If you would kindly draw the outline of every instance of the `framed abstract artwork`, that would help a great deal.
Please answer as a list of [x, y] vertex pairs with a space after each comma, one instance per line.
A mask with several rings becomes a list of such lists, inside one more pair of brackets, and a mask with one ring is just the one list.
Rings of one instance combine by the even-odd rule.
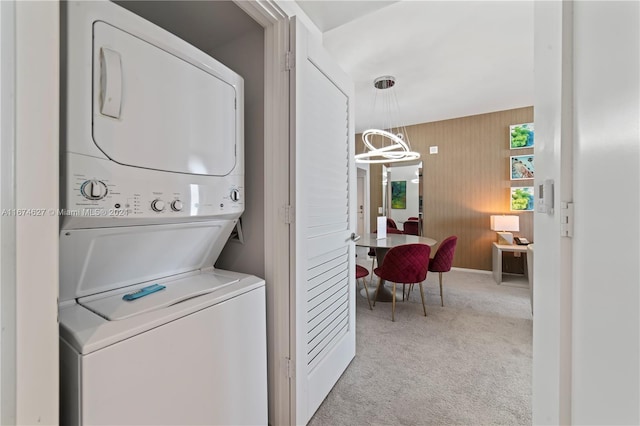
[[510, 208], [511, 211], [534, 211], [534, 187], [511, 187]]
[[534, 146], [534, 123], [526, 123], [524, 124], [510, 125], [510, 149], [514, 149], [531, 148]]
[[406, 209], [406, 199], [407, 195], [406, 190], [407, 181], [391, 181], [391, 209]]
[[531, 155], [527, 155], [511, 156], [510, 158], [511, 180], [534, 179], [534, 156], [532, 153]]

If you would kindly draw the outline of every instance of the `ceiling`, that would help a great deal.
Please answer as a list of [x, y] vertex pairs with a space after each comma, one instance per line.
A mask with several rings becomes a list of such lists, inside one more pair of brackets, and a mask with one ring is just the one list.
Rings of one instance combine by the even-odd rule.
[[373, 110], [374, 92], [373, 81], [377, 76], [394, 75], [397, 81], [394, 88], [399, 106], [401, 123], [390, 123], [407, 125], [441, 120], [533, 105], [533, 1], [330, 1], [298, 0], [299, 5], [323, 32], [323, 44], [330, 54], [353, 79], [356, 93], [356, 130], [360, 131], [368, 127], [381, 125], [383, 111]]

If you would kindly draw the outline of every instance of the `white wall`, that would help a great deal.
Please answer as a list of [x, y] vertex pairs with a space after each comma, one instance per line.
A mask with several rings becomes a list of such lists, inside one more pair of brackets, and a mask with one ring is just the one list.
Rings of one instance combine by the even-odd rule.
[[[535, 61], [536, 185], [546, 178], [555, 179], [556, 212], [552, 215], [535, 213], [535, 227], [533, 377], [533, 424], [640, 424], [640, 290], [639, 250], [640, 164], [640, 32], [640, 6], [638, 2], [535, 2]], [[574, 238], [561, 238], [559, 201], [575, 201]]]
[[217, 267], [251, 274], [261, 277], [265, 277], [265, 252], [264, 237], [265, 233], [264, 178], [264, 30], [256, 24], [256, 29], [243, 37], [209, 52], [214, 57], [241, 75], [245, 81], [245, 211], [242, 218], [244, 245], [237, 241], [228, 241], [216, 264]]
[[576, 211], [574, 247], [572, 421], [576, 424], [640, 424], [640, 270], [640, 219], [640, 3], [635, 2], [574, 2], [574, 57], [575, 193]]

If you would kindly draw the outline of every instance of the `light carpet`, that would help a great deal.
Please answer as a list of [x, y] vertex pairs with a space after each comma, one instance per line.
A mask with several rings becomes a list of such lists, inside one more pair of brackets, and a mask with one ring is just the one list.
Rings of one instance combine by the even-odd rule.
[[[397, 301], [395, 322], [391, 322], [391, 303], [379, 303], [370, 311], [366, 299], [357, 294], [356, 356], [310, 421], [308, 425], [510, 425], [531, 424], [532, 321], [528, 289], [495, 284], [490, 274], [454, 270], [444, 275], [445, 306], [441, 308], [437, 274], [428, 273], [425, 289], [428, 317], [423, 317], [418, 286], [414, 288], [408, 301]], [[358, 262], [366, 267], [372, 266], [361, 254]]]

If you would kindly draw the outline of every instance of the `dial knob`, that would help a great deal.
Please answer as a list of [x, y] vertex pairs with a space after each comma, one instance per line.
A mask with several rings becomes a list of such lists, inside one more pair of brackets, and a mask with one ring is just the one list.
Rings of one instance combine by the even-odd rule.
[[177, 212], [182, 210], [183, 208], [183, 203], [179, 200], [174, 200], [171, 204], [171, 208], [172, 210]]
[[98, 200], [102, 199], [106, 196], [108, 191], [106, 185], [101, 181], [95, 179], [84, 181], [80, 189], [82, 195], [86, 198], [90, 200]]
[[162, 212], [165, 208], [165, 202], [159, 199], [154, 199], [156, 200], [152, 201], [151, 206], [152, 209], [157, 212]]
[[240, 191], [237, 189], [232, 189], [230, 193], [230, 197], [232, 201], [237, 202], [240, 200]]

